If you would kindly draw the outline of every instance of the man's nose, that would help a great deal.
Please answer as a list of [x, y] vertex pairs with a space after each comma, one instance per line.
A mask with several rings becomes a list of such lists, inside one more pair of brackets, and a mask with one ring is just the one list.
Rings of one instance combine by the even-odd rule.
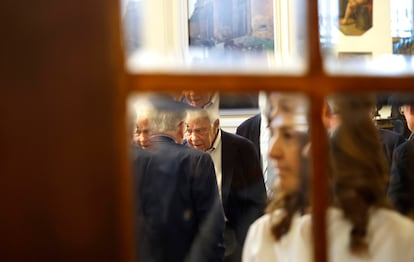
[[268, 154], [270, 158], [278, 159], [282, 157], [283, 155], [283, 151], [280, 145], [280, 143], [279, 139], [276, 139], [271, 142], [271, 143], [269, 151], [269, 154]]
[[197, 140], [199, 137], [196, 132], [192, 132], [189, 136], [192, 140]]

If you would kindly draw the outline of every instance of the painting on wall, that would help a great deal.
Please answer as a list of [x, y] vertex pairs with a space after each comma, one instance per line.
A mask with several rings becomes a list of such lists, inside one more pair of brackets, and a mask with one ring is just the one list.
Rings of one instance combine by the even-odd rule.
[[233, 53], [242, 54], [254, 53], [256, 54], [265, 53], [274, 49], [274, 31], [273, 0], [260, 0], [256, 1], [244, 0], [188, 0], [189, 14], [188, 13], [189, 33], [189, 42], [190, 48], [194, 48], [203, 49], [205, 53], [208, 52], [208, 56], [217, 55], [221, 56]]
[[339, 13], [338, 26], [341, 32], [346, 35], [353, 36], [358, 36], [362, 35], [370, 29], [373, 25], [373, 0], [339, 0]]

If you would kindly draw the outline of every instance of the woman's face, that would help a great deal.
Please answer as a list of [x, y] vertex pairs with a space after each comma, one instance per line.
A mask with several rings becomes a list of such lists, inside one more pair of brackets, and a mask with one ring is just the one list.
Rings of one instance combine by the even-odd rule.
[[301, 162], [302, 144], [295, 120], [295, 114], [289, 113], [281, 113], [271, 120], [271, 142], [269, 150], [269, 156], [275, 169], [275, 173], [278, 178], [276, 183], [279, 191], [292, 192], [298, 190], [300, 183], [300, 168]]

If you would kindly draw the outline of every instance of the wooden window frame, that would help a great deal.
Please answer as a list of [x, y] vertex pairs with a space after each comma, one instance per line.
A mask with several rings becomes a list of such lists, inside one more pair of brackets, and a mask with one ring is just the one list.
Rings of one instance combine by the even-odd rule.
[[318, 157], [313, 161], [312, 170], [312, 192], [311, 196], [313, 219], [313, 225], [314, 261], [327, 262], [326, 249], [325, 211], [327, 206], [327, 179], [325, 171], [325, 162], [326, 134], [321, 121], [321, 112], [324, 99], [328, 94], [339, 92], [408, 91], [412, 85], [410, 81], [414, 80], [412, 76], [400, 77], [366, 76], [336, 76], [328, 75], [324, 72], [320, 46], [318, 23], [318, 6], [316, 1], [308, 1], [308, 54], [308, 72], [302, 76], [284, 76], [236, 74], [205, 74], [199, 75], [191, 73], [185, 74], [179, 74], [157, 73], [127, 74], [127, 94], [138, 91], [177, 91], [186, 89], [215, 90], [229, 92], [274, 91], [299, 91], [309, 96], [311, 103], [311, 141], [318, 141], [318, 143], [312, 143], [312, 154]]
[[247, 92], [263, 90], [299, 91], [309, 95], [311, 102], [311, 134], [313, 155], [318, 156], [313, 166], [312, 195], [314, 230], [315, 262], [326, 262], [325, 211], [327, 204], [325, 161], [326, 135], [320, 118], [324, 97], [333, 92], [350, 92], [373, 91], [391, 92], [412, 90], [414, 76], [331, 76], [324, 72], [319, 43], [317, 0], [308, 0], [308, 71], [304, 76], [237, 74], [154, 74], [148, 73], [130, 74], [126, 72], [122, 46], [119, 1], [83, 1], [61, 0], [35, 2], [3, 1], [0, 10], [4, 21], [1, 68], [2, 72], [2, 85], [0, 89], [2, 125], [0, 130], [1, 154], [0, 172], [2, 181], [0, 202], [4, 211], [0, 217], [1, 239], [0, 257], [4, 260], [31, 261], [65, 261], [69, 259], [80, 261], [134, 261], [134, 236], [130, 162], [128, 154], [129, 144], [127, 140], [126, 109], [128, 95], [136, 91], [176, 91], [195, 87], [201, 90], [215, 89], [225, 92]]

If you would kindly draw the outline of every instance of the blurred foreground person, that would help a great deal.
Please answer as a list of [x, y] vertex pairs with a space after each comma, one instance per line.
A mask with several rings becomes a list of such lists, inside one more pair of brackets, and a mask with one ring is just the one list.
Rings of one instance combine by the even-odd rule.
[[[330, 166], [329, 170], [332, 195], [332, 204], [327, 211], [327, 235], [328, 261], [332, 262], [367, 261], [378, 262], [401, 261], [414, 261], [414, 250], [411, 245], [414, 241], [414, 225], [412, 221], [391, 209], [387, 201], [385, 192], [388, 173], [388, 167], [381, 145], [378, 132], [374, 124], [369, 110], [375, 103], [371, 96], [360, 95], [345, 95], [335, 97], [338, 107], [338, 113], [341, 118], [341, 123], [332, 134], [330, 141]], [[300, 228], [299, 235], [303, 241], [298, 241], [298, 258], [294, 261], [312, 261], [311, 228], [311, 217], [307, 215], [303, 220]]]
[[241, 252], [248, 228], [252, 222], [262, 215], [266, 204], [266, 192], [260, 168], [259, 158], [252, 142], [242, 137], [221, 130], [218, 115], [203, 109], [190, 110], [187, 116], [186, 121], [187, 128], [186, 133], [186, 138], [189, 146], [199, 150], [208, 152], [211, 156], [213, 160], [226, 221], [225, 240], [226, 252], [225, 257], [225, 261], [241, 261]]
[[307, 132], [308, 128], [307, 118], [308, 102], [307, 98], [298, 94], [292, 94], [272, 93], [269, 100], [272, 104], [272, 111], [270, 120], [271, 134], [271, 141], [268, 153], [278, 178], [274, 186], [276, 194], [272, 198], [266, 210], [266, 214], [253, 223], [249, 230], [243, 250], [243, 262], [258, 261], [262, 262], [271, 261], [292, 261], [294, 254], [295, 241], [301, 216], [307, 211], [308, 205], [308, 189], [308, 171], [307, 156], [303, 156], [303, 151], [308, 142], [308, 136]]
[[138, 158], [133, 162], [135, 185], [135, 205], [137, 216], [137, 250], [139, 261], [175, 261], [179, 262], [186, 261], [223, 261], [224, 251], [223, 237], [224, 227], [224, 216], [220, 202], [213, 162], [209, 154], [183, 146], [184, 124], [185, 112], [183, 108], [183, 104], [164, 97], [150, 97], [145, 106], [148, 113], [148, 121], [151, 134], [151, 148], [144, 157]]

